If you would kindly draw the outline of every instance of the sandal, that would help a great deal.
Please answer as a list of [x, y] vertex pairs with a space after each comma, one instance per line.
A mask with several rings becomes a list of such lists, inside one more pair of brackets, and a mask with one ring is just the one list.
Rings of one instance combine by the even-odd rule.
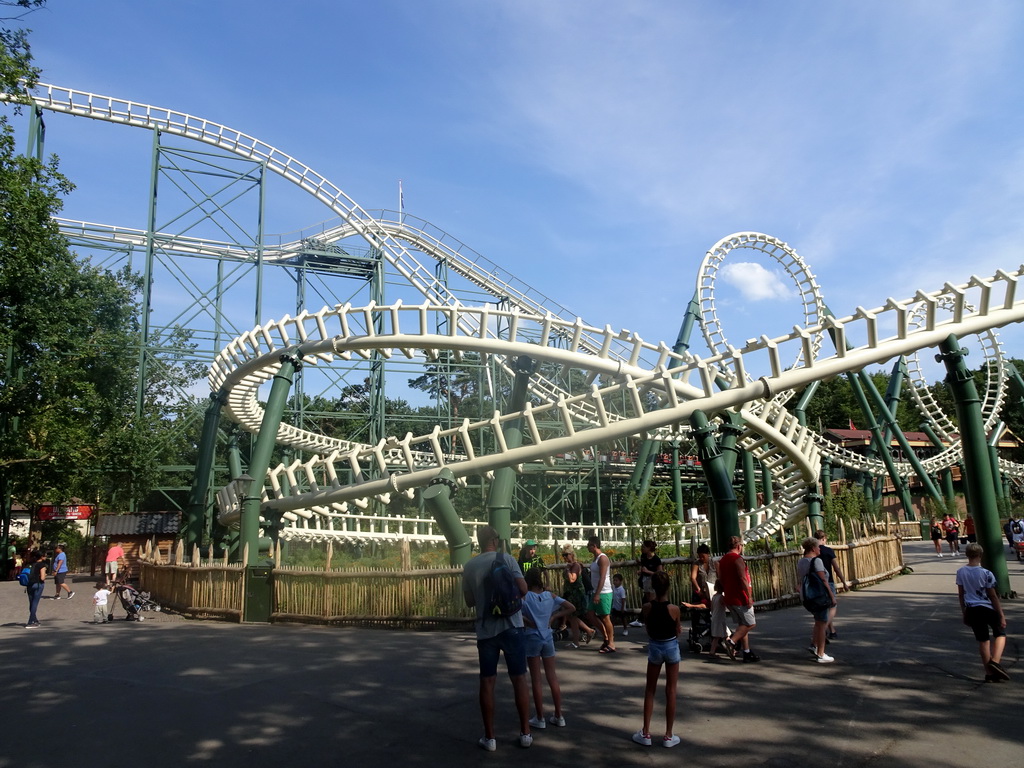
[[599, 653], [606, 654], [617, 653], [617, 649], [606, 646], [599, 650]]

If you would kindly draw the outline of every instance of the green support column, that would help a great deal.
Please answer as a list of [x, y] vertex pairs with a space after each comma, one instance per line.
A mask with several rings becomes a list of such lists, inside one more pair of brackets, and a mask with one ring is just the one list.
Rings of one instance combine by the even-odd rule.
[[[869, 405], [862, 381], [856, 374], [849, 374], [848, 379], [856, 399], [868, 424], [868, 428], [872, 435], [872, 440], [876, 453], [885, 466], [888, 474], [894, 485], [908, 520], [916, 520], [908, 487], [904, 479], [899, 475], [888, 447], [884, 444], [882, 431]], [[865, 493], [870, 501], [874, 501], [873, 483], [865, 483]]]
[[282, 354], [279, 359], [282, 365], [274, 377], [258, 436], [250, 460], [248, 473], [253, 479], [249, 492], [244, 500], [240, 525], [240, 546], [243, 554], [248, 546], [247, 566], [255, 566], [259, 560], [259, 539], [261, 496], [270, 462], [276, 443], [276, 439], [294, 376], [301, 368], [299, 351], [295, 349], [295, 355]]
[[184, 542], [187, 556], [191, 557], [193, 547], [201, 544], [205, 533], [211, 529], [208, 517], [211, 511], [210, 502], [210, 489], [212, 472], [214, 463], [221, 410], [225, 400], [225, 395], [222, 391], [209, 396], [210, 401], [205, 413], [192, 487], [190, 492], [186, 515]]
[[807, 494], [802, 498], [807, 505], [807, 515], [812, 531], [824, 530], [824, 517], [822, 511], [822, 502], [823, 498], [817, 491], [816, 487], [810, 486]]
[[[948, 467], [940, 471], [940, 480], [943, 491], [943, 496], [947, 503], [956, 499], [951, 467]], [[945, 450], [946, 447], [938, 437], [931, 425], [923, 422], [920, 426], [921, 430], [928, 436], [929, 440], [936, 449], [940, 451]]]
[[762, 486], [763, 500], [765, 505], [771, 504], [774, 498], [773, 479], [771, 471], [763, 462], [759, 462], [761, 466]]
[[726, 411], [722, 416], [723, 421], [719, 429], [719, 448], [722, 452], [726, 469], [731, 479], [734, 475], [740, 450], [737, 446], [738, 439], [743, 433], [743, 420], [736, 412]]
[[672, 482], [673, 502], [675, 509], [677, 522], [685, 522], [686, 518], [683, 497], [680, 461], [680, 442], [677, 440], [671, 440], [670, 446], [672, 461], [672, 467], [671, 472]]
[[699, 447], [699, 455], [704, 473], [714, 502], [711, 518], [711, 545], [716, 554], [728, 551], [728, 542], [731, 537], [740, 535], [737, 502], [729, 473], [727, 472], [724, 459], [716, 444], [712, 429], [704, 412], [696, 409], [690, 417], [692, 433]]
[[832, 465], [830, 459], [824, 458], [821, 463], [821, 470], [820, 475], [822, 491], [824, 499], [830, 499], [832, 494], [831, 484], [832, 480]]
[[451, 469], [443, 468], [420, 495], [426, 507], [434, 517], [447, 541], [449, 548], [449, 560], [452, 565], [464, 565], [472, 558], [472, 541], [456, 511], [450, 501], [458, 490]]
[[983, 564], [996, 576], [998, 592], [1003, 596], [1010, 596], [1011, 592], [992, 474], [988, 454], [980, 399], [972, 374], [967, 368], [963, 358], [967, 354], [960, 347], [956, 336], [950, 335], [940, 345], [940, 353], [935, 360], [944, 363], [947, 371], [946, 383], [953, 395], [963, 446], [963, 474], [965, 487], [969, 490], [967, 495], [979, 542], [984, 548]]
[[750, 451], [743, 451], [742, 453], [744, 488], [744, 506], [747, 511], [754, 510], [757, 506], [757, 489], [756, 480], [755, 459], [753, 455]]
[[993, 485], [996, 495], [997, 501], [1002, 501], [1004, 497], [1003, 489], [1002, 474], [999, 468], [998, 455], [998, 443], [1005, 429], [1005, 423], [1000, 421], [995, 427], [989, 437], [987, 444], [990, 463], [993, 479]]
[[[489, 524], [496, 529], [501, 540], [500, 545], [503, 551], [509, 552], [509, 541], [511, 537], [511, 506], [517, 480], [514, 467], [503, 467], [494, 471], [494, 478], [488, 493], [486, 505]], [[532, 359], [525, 355], [518, 358], [515, 365], [515, 378], [506, 413], [520, 412], [525, 406], [528, 393], [529, 379], [535, 369]], [[507, 448], [516, 448], [522, 445], [522, 426], [521, 419], [516, 419], [503, 426], [502, 433]]]

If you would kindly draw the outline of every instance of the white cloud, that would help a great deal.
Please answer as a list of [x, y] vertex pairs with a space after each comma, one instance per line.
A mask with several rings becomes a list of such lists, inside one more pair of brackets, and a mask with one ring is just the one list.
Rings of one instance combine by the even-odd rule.
[[758, 301], [778, 299], [788, 299], [794, 296], [794, 292], [777, 274], [754, 262], [731, 262], [723, 265], [719, 271], [719, 278], [738, 290], [744, 298], [750, 301]]

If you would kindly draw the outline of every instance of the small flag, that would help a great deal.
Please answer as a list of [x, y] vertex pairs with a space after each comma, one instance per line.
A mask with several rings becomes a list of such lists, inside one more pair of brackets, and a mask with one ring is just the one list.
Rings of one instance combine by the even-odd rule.
[[851, 430], [855, 430], [857, 429], [852, 420], [853, 419], [848, 419], [849, 425], [849, 429]]

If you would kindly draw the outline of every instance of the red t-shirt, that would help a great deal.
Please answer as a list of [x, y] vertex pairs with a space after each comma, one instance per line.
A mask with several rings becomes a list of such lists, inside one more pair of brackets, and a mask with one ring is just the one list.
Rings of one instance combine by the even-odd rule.
[[107, 551], [105, 562], [111, 562], [115, 561], [119, 558], [124, 558], [125, 556], [124, 550], [118, 545], [113, 545]]
[[[718, 580], [722, 582], [725, 605], [744, 606], [752, 605], [750, 590], [750, 579], [749, 572], [739, 552], [729, 552], [722, 557], [718, 564]], [[738, 572], [738, 570], [742, 571], [742, 578]]]

